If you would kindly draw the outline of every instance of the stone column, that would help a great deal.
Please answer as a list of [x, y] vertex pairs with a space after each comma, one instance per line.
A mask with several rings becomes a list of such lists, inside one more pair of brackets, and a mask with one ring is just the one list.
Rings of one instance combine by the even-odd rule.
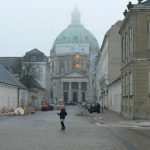
[[89, 92], [90, 92], [89, 89], [89, 82], [87, 82], [87, 91], [86, 100], [89, 101], [90, 101], [89, 96], [90, 95]]
[[79, 87], [78, 96], [78, 101], [82, 102], [81, 91], [81, 82], [78, 82]]
[[61, 82], [60, 93], [61, 98], [64, 98], [63, 91], [63, 82]]
[[72, 93], [71, 86], [71, 82], [69, 82], [69, 93], [68, 98], [68, 102], [71, 101], [72, 101]]

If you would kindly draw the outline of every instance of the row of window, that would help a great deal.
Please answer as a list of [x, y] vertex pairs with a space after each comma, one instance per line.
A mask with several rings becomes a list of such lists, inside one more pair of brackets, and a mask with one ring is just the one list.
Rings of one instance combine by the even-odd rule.
[[[43, 71], [42, 68], [37, 67], [35, 68], [33, 67], [29, 69], [31, 70], [27, 73], [30, 73], [32, 74], [35, 73], [39, 73]], [[24, 74], [28, 72], [26, 71], [28, 70], [24, 70], [28, 68], [25, 68], [23, 71], [22, 69], [22, 73]]]
[[[71, 89], [74, 90], [79, 90], [79, 85], [80, 83], [76, 82], [72, 82], [71, 85]], [[81, 82], [81, 86], [81, 90], [87, 90], [87, 83], [85, 82]], [[63, 85], [63, 90], [69, 90], [69, 82], [64, 82]]]
[[[90, 41], [92, 40], [95, 41], [95, 38], [92, 39], [87, 36], [86, 35], [83, 39], [87, 41], [87, 40]], [[73, 40], [80, 41], [82, 39], [77, 36], [73, 36]], [[65, 36], [61, 37], [64, 39], [62, 40], [67, 40], [67, 37]], [[57, 37], [56, 42], [58, 39]]]
[[60, 63], [59, 61], [59, 65], [57, 62], [52, 62], [52, 73], [56, 72], [59, 73], [66, 73], [64, 72], [68, 73], [72, 71], [79, 70], [86, 71], [87, 69], [87, 64], [86, 66], [87, 63], [82, 61], [77, 63], [77, 62], [72, 61], [70, 64], [70, 62], [66, 62], [66, 63], [62, 61]]
[[[133, 29], [132, 25], [130, 25], [127, 30], [124, 34], [122, 38], [122, 62], [127, 62], [132, 58], [133, 54]], [[147, 42], [148, 44], [147, 46], [149, 50], [150, 48], [150, 22], [149, 22], [145, 25], [147, 25], [147, 29], [148, 37], [147, 36], [148, 42]]]

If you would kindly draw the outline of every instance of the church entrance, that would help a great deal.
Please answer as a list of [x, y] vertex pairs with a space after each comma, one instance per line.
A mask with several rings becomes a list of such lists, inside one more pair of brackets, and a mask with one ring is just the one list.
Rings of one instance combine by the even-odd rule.
[[78, 100], [78, 93], [77, 92], [73, 92], [73, 102], [75, 102], [75, 104]]
[[82, 101], [85, 101], [85, 92], [82, 92]]
[[68, 101], [68, 92], [64, 92], [64, 102], [67, 103]]

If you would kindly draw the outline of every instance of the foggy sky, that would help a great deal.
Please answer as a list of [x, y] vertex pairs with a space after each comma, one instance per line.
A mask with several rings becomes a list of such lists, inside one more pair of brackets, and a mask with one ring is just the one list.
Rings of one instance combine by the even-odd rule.
[[[53, 43], [55, 39], [61, 31], [68, 27], [71, 22], [71, 13], [76, 5], [80, 11], [81, 15], [81, 22], [87, 30], [88, 29], [95, 36], [98, 41], [100, 47], [101, 46], [104, 36], [107, 31], [115, 22], [124, 18], [123, 13], [126, 8], [127, 3], [128, 4], [129, 0], [4, 0], [0, 0], [0, 57], [7, 56], [24, 56], [26, 52], [35, 48], [36, 48], [43, 52], [48, 56], [49, 56]], [[130, 0], [131, 2], [137, 4], [138, 0]]]

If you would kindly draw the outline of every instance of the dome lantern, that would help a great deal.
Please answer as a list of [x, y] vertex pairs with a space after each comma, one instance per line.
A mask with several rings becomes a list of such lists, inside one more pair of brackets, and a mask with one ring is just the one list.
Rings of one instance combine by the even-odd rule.
[[89, 46], [89, 51], [97, 51], [99, 50], [99, 46], [97, 41], [93, 34], [89, 31], [81, 24], [80, 17], [81, 16], [79, 11], [77, 7], [75, 7], [71, 15], [72, 17], [71, 24], [58, 35], [55, 40], [53, 45], [51, 53], [52, 52], [56, 53], [55, 52], [55, 47], [59, 45], [66, 44], [88, 44]]
[[80, 19], [81, 15], [77, 7], [75, 7], [71, 15], [72, 17], [71, 25], [81, 25], [81, 23]]

